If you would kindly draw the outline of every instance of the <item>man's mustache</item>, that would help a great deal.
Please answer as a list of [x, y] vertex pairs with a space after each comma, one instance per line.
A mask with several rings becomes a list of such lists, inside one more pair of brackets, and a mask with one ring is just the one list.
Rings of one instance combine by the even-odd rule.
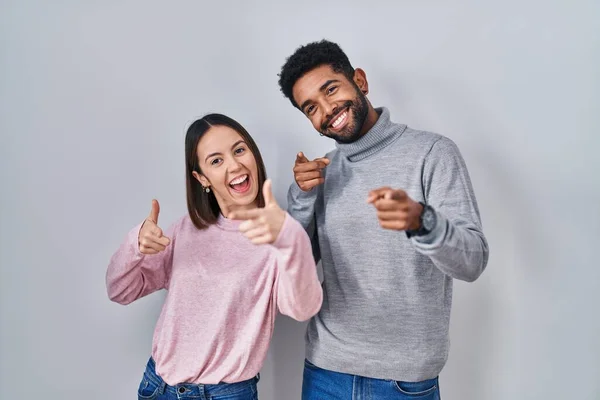
[[332, 112], [331, 114], [323, 124], [322, 123], [321, 130], [323, 131], [327, 130], [333, 119], [341, 110], [352, 107], [354, 103], [352, 101], [348, 100], [340, 106], [336, 107]]

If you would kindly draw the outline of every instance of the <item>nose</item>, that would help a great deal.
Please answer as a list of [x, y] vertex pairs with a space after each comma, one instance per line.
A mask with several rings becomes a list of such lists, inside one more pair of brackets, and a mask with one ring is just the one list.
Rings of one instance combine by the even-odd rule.
[[241, 163], [234, 157], [232, 157], [229, 161], [227, 165], [227, 169], [229, 172], [230, 173], [234, 173], [240, 171], [242, 168]]
[[326, 116], [327, 117], [331, 117], [336, 109], [337, 109], [337, 104], [334, 102], [330, 102], [325, 100], [322, 105], [324, 112], [325, 110]]

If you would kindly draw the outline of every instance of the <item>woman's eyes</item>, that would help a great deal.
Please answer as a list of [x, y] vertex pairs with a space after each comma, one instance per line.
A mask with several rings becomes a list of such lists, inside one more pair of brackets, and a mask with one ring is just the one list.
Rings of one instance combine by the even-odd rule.
[[[223, 161], [223, 159], [219, 157], [217, 157], [209, 161], [211, 166], [215, 166], [219, 164]], [[234, 154], [236, 155], [240, 155], [245, 153], [246, 149], [243, 147], [239, 147], [234, 150]]]

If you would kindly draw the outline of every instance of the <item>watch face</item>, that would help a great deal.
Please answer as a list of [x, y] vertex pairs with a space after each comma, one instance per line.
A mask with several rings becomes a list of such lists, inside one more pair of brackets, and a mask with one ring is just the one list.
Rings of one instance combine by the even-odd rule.
[[423, 226], [427, 231], [431, 231], [435, 227], [436, 219], [435, 213], [431, 208], [427, 207], [423, 213], [422, 218], [422, 222]]

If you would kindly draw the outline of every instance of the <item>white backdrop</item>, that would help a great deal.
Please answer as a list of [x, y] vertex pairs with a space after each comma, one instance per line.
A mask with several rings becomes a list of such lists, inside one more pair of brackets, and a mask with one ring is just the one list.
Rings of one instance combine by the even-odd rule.
[[[276, 75], [284, 61], [299, 45], [324, 38], [339, 42], [355, 66], [364, 68], [370, 83], [370, 99], [375, 106], [387, 105], [394, 121], [441, 133], [453, 139], [460, 146], [471, 173], [491, 251], [488, 269], [475, 284], [456, 283], [451, 326], [451, 358], [440, 377], [443, 400], [568, 399], [600, 399], [600, 317], [595, 305], [600, 303], [600, 268], [596, 252], [600, 236], [600, 164], [598, 160], [600, 121], [600, 5], [594, 1], [532, 1], [476, 2], [390, 1], [266, 2], [1, 0], [0, 5], [0, 163], [1, 167], [0, 250], [0, 397], [8, 399], [133, 399], [150, 349], [152, 332], [164, 295], [157, 293], [126, 307], [109, 302], [103, 285], [107, 263], [128, 230], [148, 214], [153, 196], [161, 202], [161, 225], [168, 225], [185, 212], [183, 140], [188, 123], [207, 112], [223, 112], [242, 122], [258, 141], [279, 202], [284, 206], [295, 153], [302, 150], [311, 158], [326, 153], [334, 144], [319, 135], [279, 92]], [[299, 399], [302, 370], [304, 325], [281, 316], [258, 389], [263, 400]]]

